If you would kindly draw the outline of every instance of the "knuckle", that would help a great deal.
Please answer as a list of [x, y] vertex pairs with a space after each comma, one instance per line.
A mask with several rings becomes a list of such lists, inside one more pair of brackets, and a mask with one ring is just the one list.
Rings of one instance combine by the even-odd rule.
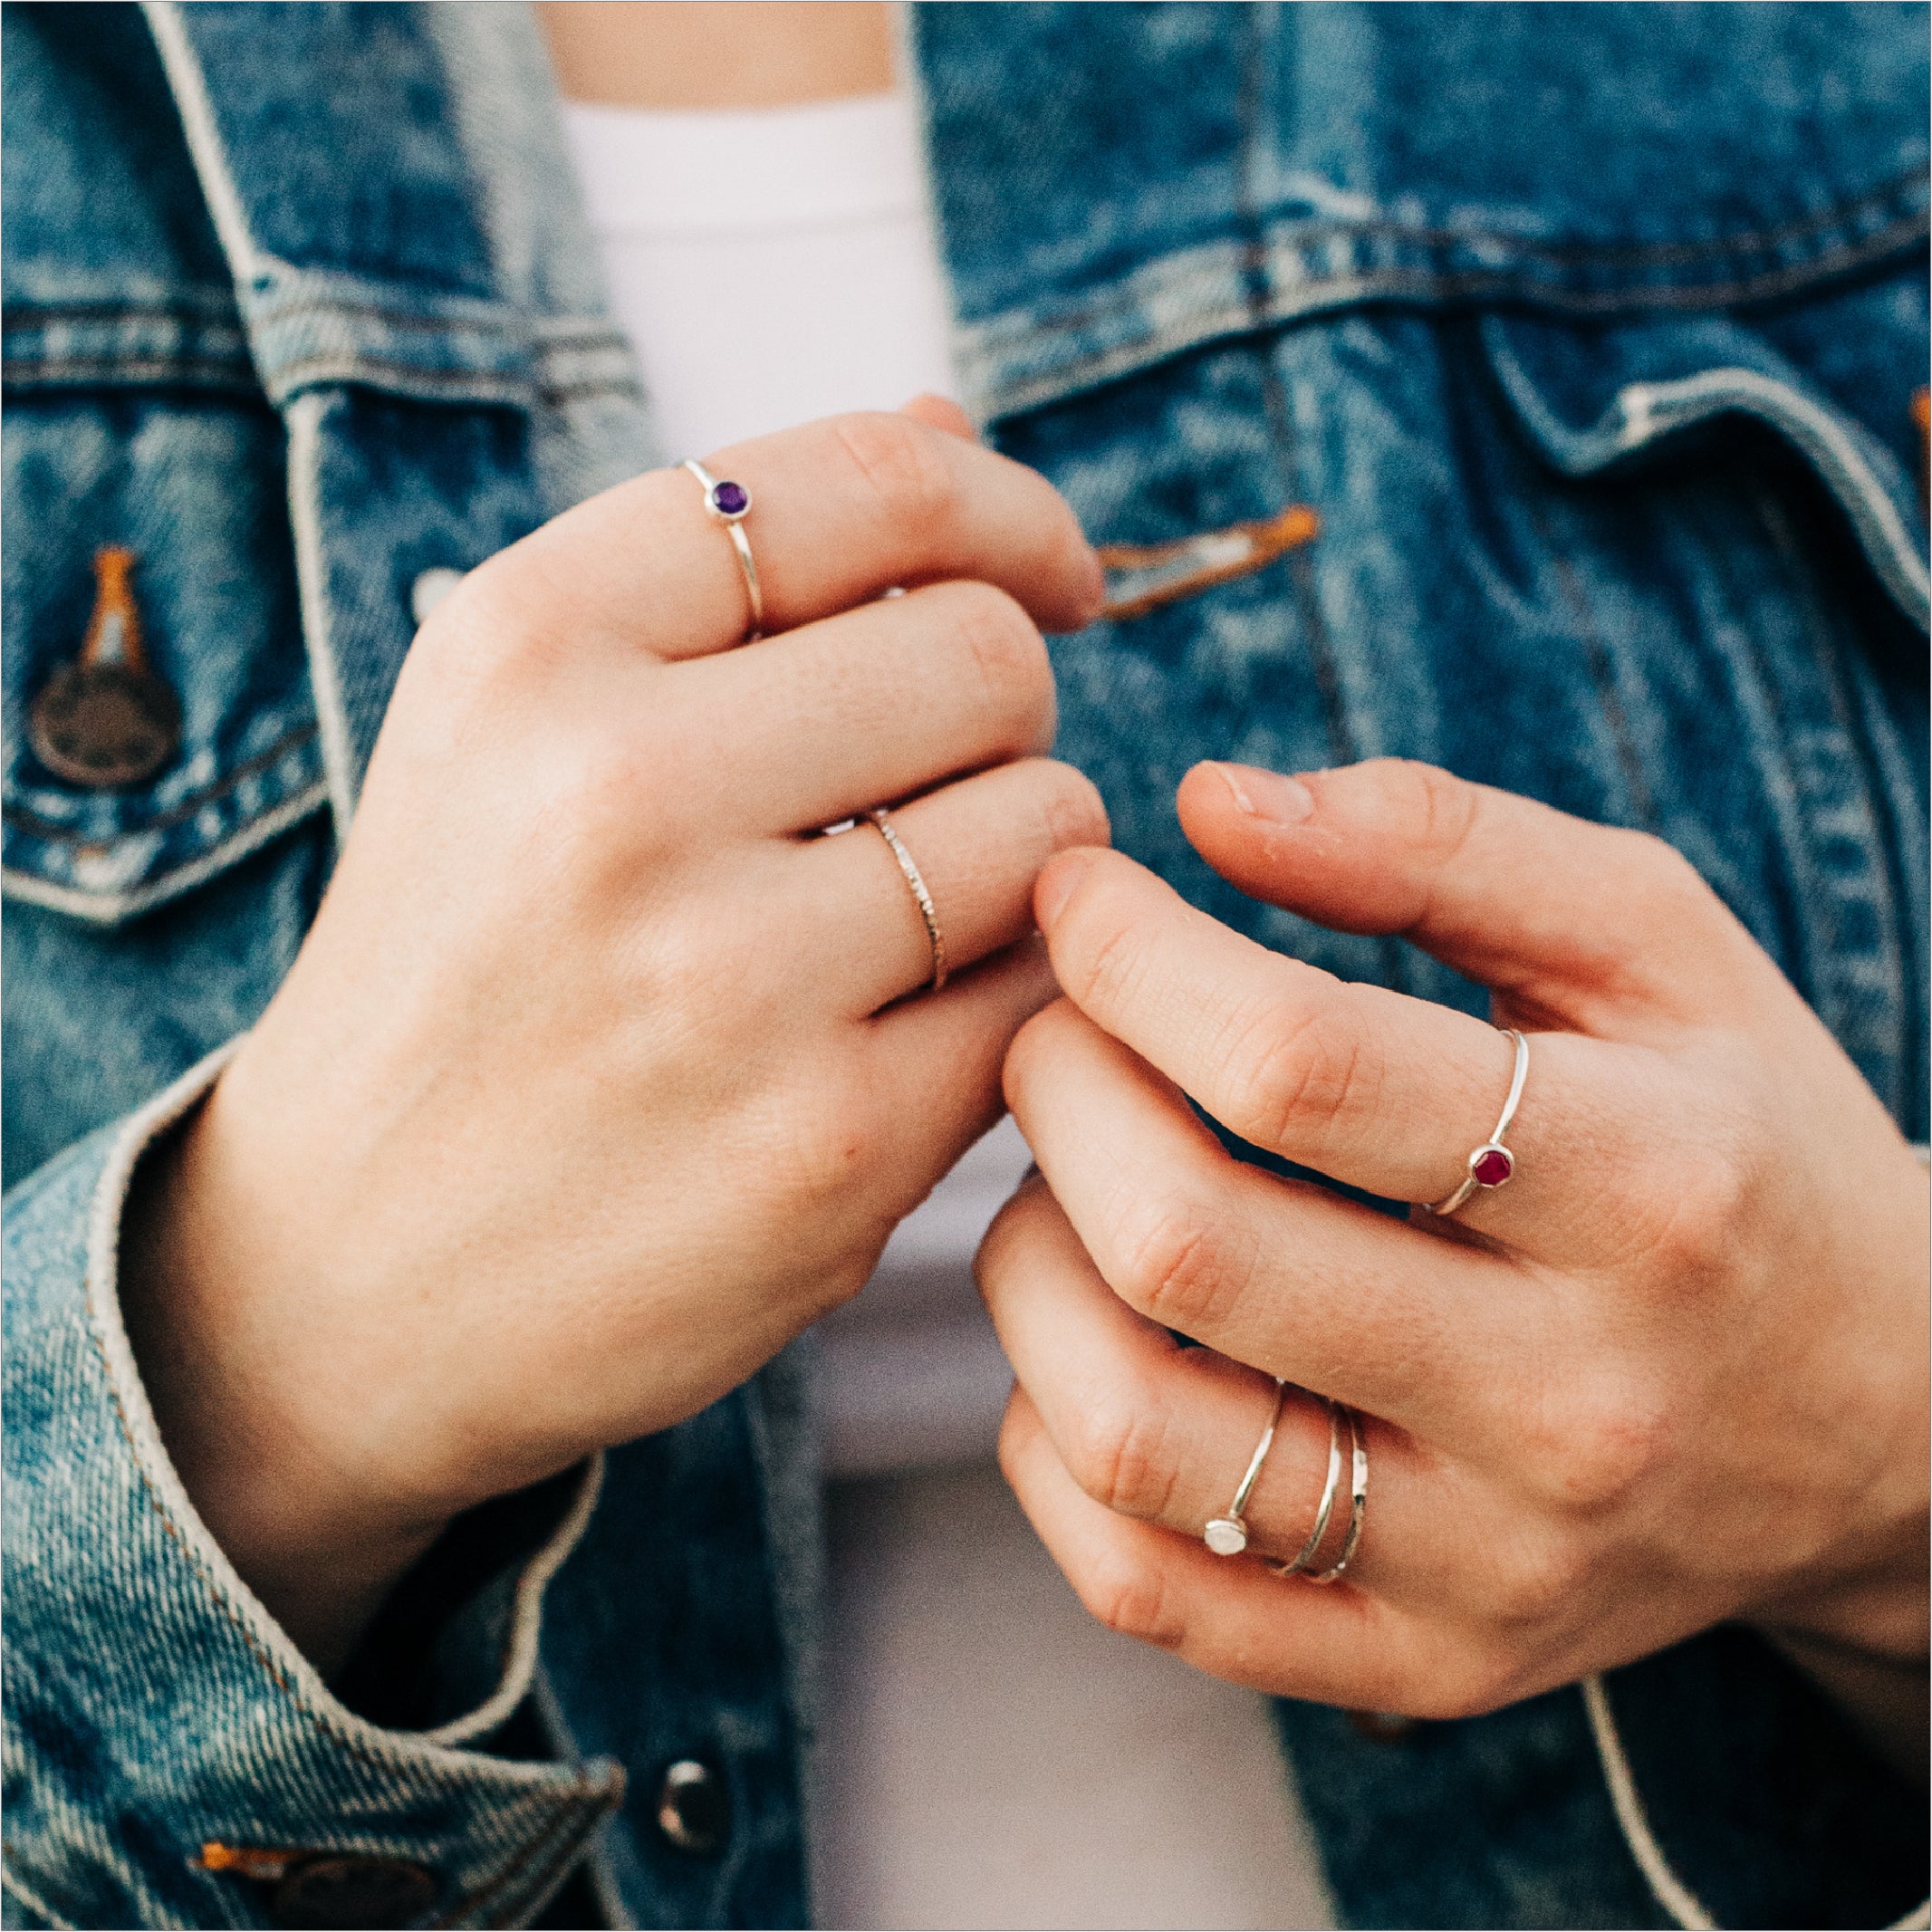
[[1670, 1432], [1664, 1406], [1637, 1378], [1626, 1373], [1602, 1372], [1593, 1380], [1565, 1387], [1553, 1415], [1526, 1430], [1523, 1467], [1543, 1502], [1572, 1516], [1595, 1517], [1618, 1508], [1639, 1490], [1668, 1454]]
[[952, 513], [956, 485], [936, 432], [901, 415], [868, 411], [835, 418], [832, 429], [839, 447], [884, 517], [926, 525]]
[[787, 1206], [815, 1215], [837, 1205], [849, 1216], [852, 1204], [870, 1195], [873, 1177], [879, 1171], [879, 1147], [869, 1083], [857, 1068], [836, 1065], [816, 1067], [810, 1075], [782, 1089], [768, 1100], [762, 1139], [767, 1143], [766, 1170], [775, 1183], [777, 1195]]
[[1572, 1616], [1590, 1579], [1590, 1568], [1578, 1540], [1560, 1533], [1526, 1542], [1500, 1560], [1493, 1584], [1492, 1607], [1497, 1624], [1511, 1634], [1531, 1632]]
[[1408, 1702], [1417, 1716], [1437, 1721], [1454, 1721], [1487, 1716], [1520, 1700], [1525, 1692], [1520, 1663], [1504, 1648], [1482, 1647], [1442, 1664], [1417, 1687], [1417, 1695]]
[[1365, 1110], [1374, 1118], [1373, 1066], [1360, 1031], [1346, 1013], [1329, 1004], [1312, 1008], [1274, 998], [1260, 1010], [1243, 1014], [1229, 1027], [1220, 1053], [1221, 1072], [1237, 1130], [1263, 1145], [1281, 1148], [1307, 1141], [1311, 1129]]
[[1087, 1610], [1109, 1629], [1164, 1649], [1177, 1650], [1187, 1641], [1187, 1622], [1174, 1592], [1158, 1569], [1136, 1561], [1124, 1552], [1108, 1553], [1074, 1581], [1076, 1591]]
[[1151, 1320], [1191, 1336], [1198, 1328], [1216, 1326], [1241, 1293], [1253, 1265], [1251, 1246], [1233, 1216], [1218, 1215], [1197, 1202], [1169, 1197], [1151, 1199], [1129, 1211], [1122, 1226], [1117, 1289], [1132, 1307]]
[[1043, 639], [1022, 606], [1004, 591], [982, 582], [962, 581], [947, 587], [952, 634], [974, 668], [985, 697], [999, 716], [1011, 716], [1022, 728], [1023, 740], [1030, 743], [1053, 716], [1054, 683]]
[[1151, 1392], [1121, 1387], [1081, 1404], [1072, 1424], [1066, 1451], [1067, 1466], [1076, 1483], [1091, 1498], [1117, 1514], [1149, 1520], [1161, 1516], [1173, 1498], [1178, 1475], [1168, 1417]]
[[1678, 1149], [1671, 1160], [1671, 1184], [1664, 1211], [1649, 1240], [1650, 1255], [1655, 1264], [1651, 1278], [1677, 1295], [1692, 1294], [1734, 1266], [1738, 1227], [1748, 1225], [1754, 1189], [1747, 1162], [1717, 1139]]
[[1474, 786], [1437, 766], [1409, 759], [1385, 759], [1370, 761], [1382, 783], [1388, 804], [1420, 854], [1438, 867], [1452, 864], [1471, 836], [1480, 810], [1481, 793]]

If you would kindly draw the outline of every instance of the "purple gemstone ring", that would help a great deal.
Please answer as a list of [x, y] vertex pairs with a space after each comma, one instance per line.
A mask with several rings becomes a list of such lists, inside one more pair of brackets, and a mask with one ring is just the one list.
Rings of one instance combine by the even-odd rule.
[[749, 603], [749, 621], [742, 642], [755, 641], [763, 636], [764, 603], [757, 569], [746, 533], [741, 526], [753, 504], [749, 490], [735, 481], [716, 479], [696, 459], [688, 459], [682, 465], [704, 487], [704, 509], [712, 519], [724, 526], [730, 540], [744, 580]]
[[1480, 1189], [1499, 1188], [1513, 1177], [1516, 1170], [1515, 1157], [1503, 1141], [1521, 1101], [1529, 1065], [1529, 1045], [1525, 1035], [1514, 1029], [1501, 1029], [1514, 1043], [1514, 1060], [1511, 1082], [1502, 1112], [1490, 1137], [1468, 1154], [1465, 1177], [1453, 1191], [1436, 1203], [1424, 1204], [1427, 1212], [1439, 1217], [1454, 1214]]

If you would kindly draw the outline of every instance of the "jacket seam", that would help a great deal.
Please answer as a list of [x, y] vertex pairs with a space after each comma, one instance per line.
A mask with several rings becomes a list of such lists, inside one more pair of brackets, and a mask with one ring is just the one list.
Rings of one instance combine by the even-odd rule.
[[1868, 210], [1879, 207], [1924, 178], [1923, 166], [1905, 169], [1873, 187], [1812, 216], [1781, 224], [1744, 229], [1700, 242], [1557, 244], [1536, 241], [1495, 228], [1443, 229], [1418, 227], [1389, 219], [1322, 220], [1295, 225], [1295, 232], [1319, 238], [1356, 234], [1389, 235], [1430, 246], [1455, 246], [1478, 241], [1501, 245], [1522, 255], [1562, 263], [1650, 263], [1666, 265], [1747, 253], [1795, 241], [1845, 224]]
[[515, 403], [532, 398], [543, 402], [599, 393], [641, 393], [641, 386], [635, 376], [610, 377], [561, 384], [545, 384], [526, 376], [489, 370], [423, 366], [368, 355], [351, 349], [336, 352], [319, 353], [285, 365], [270, 364], [263, 374], [271, 392], [284, 395], [295, 388], [324, 382], [345, 385], [373, 382], [385, 378], [398, 386], [471, 392], [495, 403]]
[[219, 842], [159, 873], [142, 885], [120, 891], [101, 892], [65, 884], [24, 867], [10, 866], [0, 870], [0, 880], [12, 897], [96, 923], [111, 923], [142, 913], [202, 883], [230, 864], [272, 842], [327, 803], [326, 783], [320, 779], [280, 805], [248, 821]]
[[[1638, 317], [1651, 312], [1683, 312], [1750, 304], [1783, 295], [1882, 259], [1927, 234], [1927, 219], [1919, 216], [1831, 256], [1725, 284], [1597, 291], [1540, 287], [1500, 270], [1444, 274], [1424, 269], [1378, 269], [1279, 284], [1264, 303], [1236, 300], [1185, 317], [1166, 328], [1099, 351], [1053, 360], [1044, 371], [992, 381], [984, 388], [983, 415], [1011, 413], [1067, 397], [1214, 340], [1373, 302], [1410, 303], [1427, 306], [1479, 303], [1582, 317]], [[1120, 284], [1077, 312], [1035, 319], [997, 316], [966, 325], [959, 332], [969, 380], [975, 368], [995, 373], [1028, 349], [1109, 319], [1130, 317], [1138, 304]], [[1167, 293], [1170, 301], [1188, 285], [1217, 283], [1223, 274], [1202, 266], [1181, 275]]]
[[258, 329], [276, 326], [292, 320], [330, 315], [352, 315], [413, 330], [490, 332], [518, 341], [525, 339], [627, 346], [622, 332], [594, 317], [545, 315], [540, 312], [507, 309], [498, 314], [441, 316], [378, 303], [317, 295], [284, 303], [264, 303], [253, 317]]
[[103, 847], [173, 828], [227, 794], [250, 777], [272, 766], [293, 748], [317, 735], [317, 726], [312, 721], [291, 730], [264, 751], [245, 760], [218, 782], [188, 795], [152, 819], [140, 823], [118, 827], [105, 834], [91, 834], [43, 819], [24, 806], [9, 804], [0, 809], [0, 819], [50, 843]]
[[108, 380], [222, 383], [260, 393], [253, 365], [241, 356], [234, 358], [101, 357], [12, 358], [0, 364], [0, 380], [18, 386]]

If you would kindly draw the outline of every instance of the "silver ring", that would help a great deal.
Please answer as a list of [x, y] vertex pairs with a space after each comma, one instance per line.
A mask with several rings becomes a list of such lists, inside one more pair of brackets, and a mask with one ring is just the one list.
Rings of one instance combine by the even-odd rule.
[[1492, 1135], [1468, 1154], [1465, 1178], [1450, 1193], [1434, 1204], [1423, 1204], [1426, 1213], [1445, 1217], [1456, 1212], [1479, 1189], [1494, 1189], [1505, 1184], [1515, 1174], [1516, 1159], [1503, 1139], [1514, 1119], [1522, 1096], [1529, 1065], [1529, 1043], [1524, 1034], [1514, 1029], [1501, 1029], [1514, 1043], [1514, 1072], [1505, 1102]]
[[926, 927], [931, 951], [932, 971], [924, 991], [936, 994], [943, 988], [947, 979], [947, 953], [935, 903], [915, 860], [883, 808], [872, 808], [866, 816], [879, 831], [896, 859]]
[[723, 525], [733, 544], [748, 596], [750, 617], [743, 642], [757, 641], [764, 635], [764, 602], [758, 572], [748, 539], [741, 525], [753, 503], [748, 488], [734, 481], [716, 479], [697, 459], [687, 459], [681, 466], [697, 480], [705, 490], [704, 505], [709, 517]]
[[1218, 1556], [1232, 1556], [1243, 1552], [1248, 1544], [1248, 1530], [1243, 1513], [1273, 1441], [1285, 1399], [1286, 1384], [1283, 1379], [1276, 1376], [1274, 1401], [1268, 1421], [1226, 1514], [1211, 1520], [1204, 1526], [1203, 1540], [1209, 1550]]
[[1368, 1463], [1366, 1438], [1360, 1414], [1350, 1408], [1348, 1411], [1350, 1437], [1350, 1514], [1347, 1533], [1337, 1561], [1326, 1571], [1308, 1576], [1307, 1581], [1316, 1585], [1330, 1585], [1340, 1580], [1353, 1558], [1361, 1535], [1366, 1509]]
[[1302, 1573], [1316, 1554], [1327, 1533], [1340, 1485], [1342, 1465], [1341, 1447], [1341, 1405], [1325, 1397], [1329, 1408], [1331, 1423], [1327, 1466], [1323, 1487], [1310, 1533], [1296, 1556], [1288, 1562], [1265, 1561], [1264, 1566], [1278, 1576], [1286, 1577]]

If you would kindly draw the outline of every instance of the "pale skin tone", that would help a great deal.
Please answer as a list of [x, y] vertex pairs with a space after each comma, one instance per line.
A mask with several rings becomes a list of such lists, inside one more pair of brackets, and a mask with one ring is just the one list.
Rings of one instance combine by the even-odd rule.
[[[1309, 775], [1303, 799], [1267, 774], [1206, 766], [1181, 788], [1182, 822], [1206, 857], [1242, 889], [1348, 931], [1401, 931], [1495, 990], [1497, 1019], [1536, 1036], [1512, 1183], [1448, 1225], [1398, 1224], [1227, 1160], [1177, 1096], [1309, 1167], [1399, 1199], [1439, 1196], [1495, 1117], [1509, 1048], [1480, 1021], [1321, 976], [1219, 928], [1115, 854], [1091, 786], [1050, 759], [1053, 698], [1038, 633], [1091, 618], [1101, 580], [1072, 517], [1044, 484], [972, 445], [956, 409], [926, 399], [908, 410], [761, 438], [711, 461], [749, 485], [774, 638], [742, 650], [743, 585], [687, 476], [654, 474], [583, 505], [477, 571], [424, 630], [398, 689], [338, 875], [294, 972], [199, 1114], [143, 1171], [127, 1227], [127, 1315], [168, 1447], [209, 1528], [288, 1630], [326, 1670], [454, 1513], [702, 1408], [864, 1280], [889, 1229], [1000, 1110], [1001, 1082], [1042, 1167], [988, 1235], [980, 1280], [1017, 1374], [1002, 1462], [1045, 1542], [1095, 1613], [1221, 1676], [1298, 1695], [1427, 1716], [1485, 1708], [1739, 1617], [1770, 1631], [1905, 1762], [1922, 1763], [1926, 1633], [1926, 1177], [1872, 1095], [1749, 937], [1665, 849], [1408, 765]], [[887, 10], [868, 5], [543, 7], [565, 91], [620, 104], [740, 107], [876, 91], [890, 82]], [[1322, 1592], [1201, 1546], [1265, 1419], [1275, 1373], [1361, 1408], [1374, 1458], [1371, 1524], [1346, 1582]], [[1326, 1418], [1298, 1393], [1247, 1512], [1259, 1551], [1287, 1555], [1302, 1541], [1327, 1451]], [[958, 981], [925, 1000], [926, 936], [882, 841], [813, 828], [889, 801], [942, 907]]]

